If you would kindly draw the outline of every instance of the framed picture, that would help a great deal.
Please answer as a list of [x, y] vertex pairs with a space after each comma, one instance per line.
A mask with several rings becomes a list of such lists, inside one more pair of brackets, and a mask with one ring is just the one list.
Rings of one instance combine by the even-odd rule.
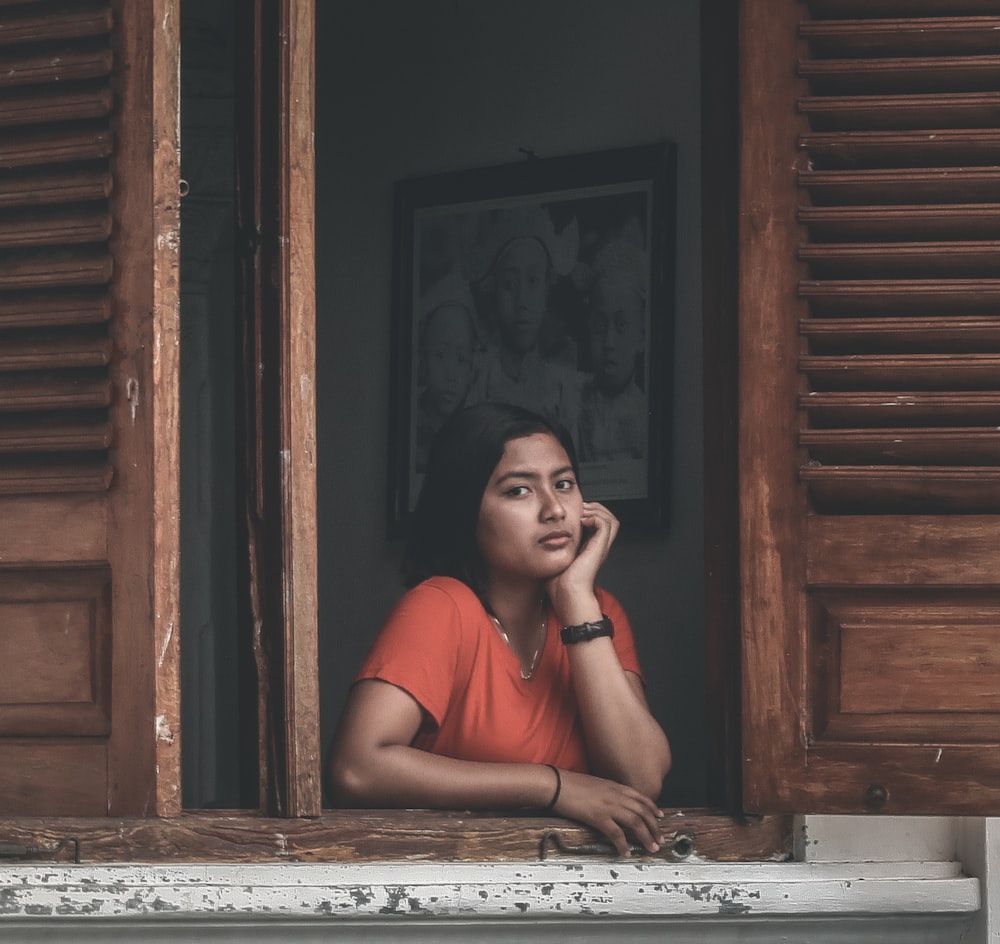
[[673, 143], [663, 143], [557, 158], [528, 158], [518, 163], [403, 180], [395, 184], [392, 378], [390, 436], [390, 532], [397, 533], [419, 494], [429, 443], [446, 418], [459, 407], [486, 400], [518, 403], [566, 426], [576, 443], [584, 496], [608, 504], [621, 519], [661, 527], [666, 524], [671, 440], [676, 170]]

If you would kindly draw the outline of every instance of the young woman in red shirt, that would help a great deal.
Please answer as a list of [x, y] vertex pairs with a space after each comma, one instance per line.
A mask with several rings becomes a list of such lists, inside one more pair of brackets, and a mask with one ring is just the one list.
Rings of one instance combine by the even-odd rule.
[[630, 841], [654, 853], [663, 841], [657, 799], [670, 765], [669, 741], [647, 707], [631, 627], [619, 602], [594, 582], [618, 532], [619, 522], [605, 506], [582, 498], [572, 440], [566, 433], [530, 411], [503, 404], [484, 403], [461, 410], [448, 421], [432, 443], [425, 480], [412, 518], [406, 556], [407, 591], [390, 614], [354, 683], [329, 756], [328, 783], [334, 800], [344, 806], [458, 809], [541, 809], [587, 824], [606, 836], [621, 856], [628, 856]]

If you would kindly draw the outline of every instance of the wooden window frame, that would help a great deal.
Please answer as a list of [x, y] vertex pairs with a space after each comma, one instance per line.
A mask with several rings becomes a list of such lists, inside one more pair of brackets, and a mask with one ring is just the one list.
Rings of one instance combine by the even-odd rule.
[[[260, 609], [262, 665], [269, 679], [261, 695], [261, 810], [254, 812], [182, 812], [178, 740], [170, 735], [179, 716], [177, 592], [177, 294], [176, 33], [151, 30], [152, 122], [133, 97], [134, 126], [125, 128], [135, 161], [148, 153], [154, 241], [148, 345], [155, 351], [150, 411], [157, 445], [150, 459], [154, 484], [152, 604], [155, 615], [155, 761], [148, 818], [3, 820], [9, 839], [40, 846], [74, 832], [88, 860], [129, 860], [140, 848], [149, 860], [302, 861], [442, 858], [465, 860], [536, 858], [546, 833], [557, 830], [569, 846], [594, 839], [589, 830], [555, 818], [454, 812], [324, 810], [321, 803], [316, 670], [315, 423], [311, 384], [314, 357], [312, 0], [276, 0], [254, 23], [259, 34], [285, 38], [275, 48], [258, 50], [258, 103], [245, 220], [256, 235], [251, 302], [259, 331], [249, 364], [276, 356], [263, 384], [248, 391], [254, 416], [274, 419], [254, 441], [263, 446], [247, 464], [259, 470], [249, 516], [250, 548], [280, 547], [275, 558], [255, 557], [262, 593], [276, 609]], [[848, 776], [791, 784], [786, 761], [812, 751], [802, 698], [808, 672], [801, 658], [807, 617], [802, 595], [817, 584], [815, 559], [802, 552], [817, 524], [782, 519], [807, 506], [798, 473], [804, 451], [763, 420], [776, 389], [798, 395], [801, 379], [787, 363], [777, 372], [763, 364], [769, 350], [796, 351], [803, 301], [794, 187], [770, 182], [788, 173], [789, 131], [802, 88], [787, 80], [787, 65], [804, 4], [766, 0], [717, 0], [703, 5], [703, 176], [706, 492], [722, 497], [705, 510], [709, 651], [728, 655], [709, 664], [710, 683], [726, 697], [713, 704], [712, 809], [677, 811], [667, 822], [694, 834], [697, 853], [716, 860], [772, 858], [790, 852], [789, 806], [800, 812], [978, 812], [993, 783], [961, 794], [973, 751], [959, 744], [960, 762], [935, 778], [884, 764], [912, 794], [902, 807], [869, 802], [880, 798], [863, 787], [845, 801]], [[787, 120], [764, 135], [748, 120], [737, 139], [737, 60], [745, 70], [740, 115], [768, 115], [780, 95]], [[987, 525], [953, 516], [925, 533], [956, 537], [964, 554]], [[974, 590], [995, 590], [996, 578], [981, 561], [972, 571], [953, 565], [943, 576]], [[155, 22], [177, 22], [178, 0], [155, 0]], [[911, 16], [926, 0], [879, 0], [881, 7]], [[827, 10], [857, 9], [856, 0], [813, 0]], [[767, 56], [776, 24], [784, 37], [781, 56]], [[847, 756], [814, 754], [827, 773]], [[896, 573], [883, 585], [894, 593], [912, 575]], [[855, 769], [874, 772], [880, 758], [869, 752]], [[260, 340], [269, 330], [278, 342], [270, 352]], [[744, 808], [777, 812], [772, 816], [743, 816]], [[920, 538], [917, 525], [902, 527], [909, 540]], [[770, 500], [777, 492], [791, 497], [784, 505]], [[739, 182], [731, 157], [739, 152]], [[949, 806], [931, 809], [941, 795]]]
[[[243, 182], [240, 212], [243, 230], [254, 234], [243, 303], [255, 314], [244, 347], [246, 364], [265, 363], [267, 331], [279, 341], [270, 370], [248, 372], [271, 380], [247, 389], [247, 541], [256, 602], [253, 617], [263, 627], [256, 661], [265, 678], [259, 702], [261, 801], [258, 811], [184, 811], [181, 807], [179, 738], [165, 734], [156, 738], [156, 790], [150, 818], [23, 817], [3, 820], [5, 840], [44, 847], [71, 833], [79, 839], [84, 861], [131, 861], [139, 850], [146, 861], [372, 861], [382, 859], [529, 860], [541, 856], [543, 838], [555, 830], [570, 847], [596, 840], [591, 830], [559, 818], [459, 812], [323, 810], [321, 801], [318, 714], [315, 496], [314, 333], [313, 0], [278, 0], [254, 5], [253, 35], [287, 38], [269, 48], [255, 42], [257, 112], [250, 119], [249, 159], [238, 172]], [[730, 471], [714, 482], [728, 501], [712, 507], [707, 519], [711, 649], [731, 655], [711, 664], [711, 682], [729, 693], [711, 722], [721, 735], [712, 754], [713, 807], [668, 813], [668, 824], [694, 836], [697, 855], [720, 861], [756, 860], [791, 854], [791, 822], [788, 816], [746, 817], [739, 813], [738, 599], [734, 582], [736, 482]], [[153, 593], [156, 616], [156, 705], [163, 732], [179, 730], [179, 529], [175, 513], [179, 488], [178, 335], [178, 254], [176, 240], [159, 240], [154, 265], [156, 338], [164, 349], [154, 363], [156, 565]], [[706, 68], [706, 153], [717, 155], [704, 175], [724, 187], [706, 185], [706, 270], [706, 337], [734, 336], [735, 284], [719, 276], [735, 263], [735, 171], [717, 140], [730, 140], [735, 126], [735, 0], [720, 0], [703, 13], [705, 35], [725, 53], [704, 58], [727, 68]], [[166, 32], [152, 30], [153, 123], [155, 147], [151, 167], [158, 194], [156, 232], [177, 232], [180, 176], [177, 141], [179, 0], [154, 0], [150, 21], [172, 24]], [[709, 470], [733, 467], [717, 460], [715, 450], [733, 453], [735, 384], [707, 383], [706, 429], [711, 431]], [[726, 377], [735, 346], [712, 346], [706, 377]], [[731, 17], [729, 31], [719, 28], [720, 9]], [[268, 556], [262, 550], [275, 539], [281, 554]], [[270, 428], [254, 428], [261, 415], [273, 417]], [[267, 456], [287, 457], [267, 467]]]

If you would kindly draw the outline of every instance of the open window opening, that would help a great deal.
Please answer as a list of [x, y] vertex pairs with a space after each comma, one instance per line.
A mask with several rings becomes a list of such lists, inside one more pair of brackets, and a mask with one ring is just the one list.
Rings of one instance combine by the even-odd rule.
[[635, 627], [651, 706], [671, 739], [675, 759], [662, 802], [674, 807], [709, 805], [708, 755], [715, 738], [708, 732], [704, 590], [699, 202], [699, 10], [697, 0], [662, 5], [635, 2], [623, 9], [591, 7], [582, 18], [571, 0], [538, 6], [525, 1], [502, 9], [486, 4], [432, 3], [320, 4], [317, 9], [317, 260], [317, 379], [320, 573], [320, 661], [323, 744], [329, 740], [352, 679], [386, 613], [403, 590], [397, 570], [399, 542], [386, 539], [384, 496], [389, 469], [389, 430], [393, 216], [393, 184], [404, 178], [530, 160], [525, 151], [545, 158], [667, 140], [676, 141], [679, 158], [676, 325], [673, 341], [673, 467], [668, 529], [659, 531], [626, 524], [600, 577], [624, 604]]
[[[472, 7], [455, 18], [450, 4], [365, 6], [323, 5], [317, 12], [315, 45], [325, 51], [317, 70], [317, 256], [327, 262], [317, 267], [317, 393], [320, 449], [319, 566], [326, 579], [320, 597], [321, 744], [327, 745], [352, 677], [384, 615], [402, 589], [395, 568], [399, 547], [385, 537], [382, 479], [386, 478], [392, 184], [413, 174], [523, 158], [518, 147], [555, 156], [580, 147], [600, 150], [621, 144], [623, 132], [594, 134], [585, 145], [575, 143], [576, 103], [599, 129], [615, 110], [605, 85], [645, 88], [647, 95], [631, 95], [631, 141], [669, 139], [681, 145], [684, 177], [698, 181], [700, 114], [689, 89], [700, 84], [697, 42], [680, 42], [688, 56], [663, 55], [673, 32], [697, 38], [700, 28], [698, 2], [667, 11], [637, 4], [625, 32], [609, 38], [612, 12], [577, 28], [576, 42], [562, 42], [566, 17], [544, 18], [533, 33], [517, 36], [498, 14]], [[257, 808], [258, 673], [249, 605], [244, 546], [250, 536], [241, 502], [255, 486], [242, 470], [257, 470], [246, 440], [269, 435], [263, 424], [239, 435], [244, 364], [238, 328], [266, 298], [266, 279], [248, 291], [234, 292], [233, 281], [254, 284], [255, 215], [268, 214], [267, 178], [245, 156], [259, 146], [252, 95], [255, 63], [253, 26], [234, 22], [231, 2], [183, 3], [182, 150], [190, 190], [182, 205], [182, 546], [184, 790], [185, 808]], [[698, 242], [683, 238], [678, 250], [677, 386], [671, 398], [677, 467], [666, 533], [626, 527], [605, 575], [638, 626], [652, 707], [671, 737], [677, 760], [662, 801], [672, 807], [704, 807], [719, 803], [719, 791], [709, 787], [715, 737], [709, 733], [704, 602], [701, 326]], [[698, 188], [684, 183], [677, 231], [698, 232]], [[537, 141], [516, 142], [486, 102], [501, 103]], [[500, 67], [484, 67], [484, 54], [514, 42], [519, 51]], [[602, 76], [590, 76], [587, 63], [602, 50], [608, 61]], [[657, 37], [637, 52], [632, 31]], [[371, 78], [363, 84], [348, 81], [362, 70]], [[555, 72], [538, 84], [547, 60]], [[375, 28], [389, 11], [392, 27]], [[374, 396], [356, 396], [375, 382]], [[429, 66], [448, 59], [449, 71]]]

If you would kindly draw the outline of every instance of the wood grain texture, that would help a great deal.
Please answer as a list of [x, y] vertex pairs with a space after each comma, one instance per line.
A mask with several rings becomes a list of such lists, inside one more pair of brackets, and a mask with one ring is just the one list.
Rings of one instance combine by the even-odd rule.
[[[146, 42], [151, 42], [150, 85], [152, 92], [152, 151], [149, 156], [152, 179], [152, 282], [151, 357], [153, 454], [151, 474], [152, 554], [151, 568], [152, 646], [144, 655], [151, 660], [155, 740], [153, 813], [160, 816], [178, 815], [181, 809], [180, 550], [180, 396], [180, 101], [179, 68], [181, 21], [179, 0], [155, 0], [144, 26]], [[152, 732], [148, 730], [138, 734], [148, 738]]]
[[[4, 841], [52, 847], [68, 834], [79, 837], [84, 862], [290, 862], [435, 861], [528, 861], [540, 858], [542, 837], [555, 829], [572, 846], [596, 843], [599, 839], [590, 831], [568, 821], [550, 817], [511, 817], [485, 813], [331, 810], [316, 818], [273, 819], [218, 813], [185, 814], [167, 819], [47, 819], [15, 818], [4, 820]], [[791, 856], [791, 820], [781, 816], [745, 821], [703, 810], [666, 813], [664, 833], [685, 832], [694, 836], [695, 856], [716, 861], [780, 860]], [[591, 853], [597, 858], [610, 856], [610, 847], [601, 845]], [[666, 848], [653, 858], [674, 860]], [[560, 854], [549, 849], [547, 858]]]
[[804, 562], [794, 554], [805, 509], [805, 496], [797, 481], [796, 414], [788, 408], [802, 391], [794, 356], [799, 347], [797, 323], [806, 314], [796, 286], [803, 273], [797, 260], [797, 171], [806, 165], [796, 146], [797, 137], [808, 127], [795, 108], [803, 87], [790, 79], [789, 65], [797, 59], [799, 4], [743, 0], [740, 6], [740, 143], [739, 370], [740, 431], [739, 436], [742, 647], [744, 809], [758, 810], [781, 790], [781, 782], [806, 759], [798, 725], [804, 669], [800, 640], [804, 625], [802, 596]]
[[281, 212], [282, 245], [281, 264], [281, 405], [282, 471], [281, 504], [283, 523], [283, 594], [285, 601], [285, 724], [288, 730], [287, 761], [287, 810], [291, 816], [318, 815], [322, 805], [319, 722], [316, 463], [315, 377], [315, 175], [313, 143], [315, 116], [314, 43], [315, 0], [284, 0], [282, 32], [289, 40], [281, 49], [281, 137], [283, 141]]

